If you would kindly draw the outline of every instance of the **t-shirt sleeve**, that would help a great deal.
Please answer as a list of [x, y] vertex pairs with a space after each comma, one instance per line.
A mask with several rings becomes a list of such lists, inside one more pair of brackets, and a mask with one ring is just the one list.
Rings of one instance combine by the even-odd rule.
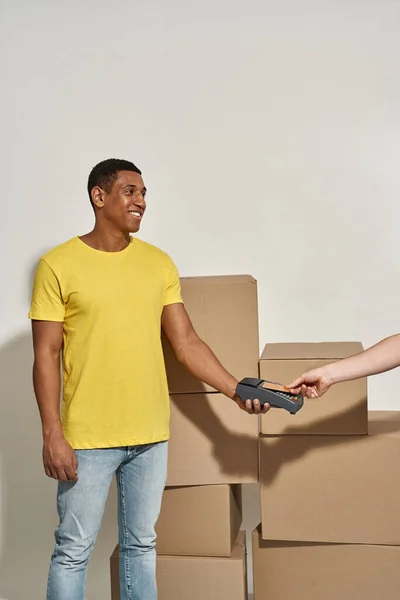
[[166, 287], [164, 297], [164, 306], [176, 303], [183, 303], [181, 292], [181, 288], [179, 275], [178, 270], [172, 259], [169, 258], [168, 263], [166, 283]]
[[37, 268], [35, 275], [30, 312], [29, 313], [29, 318], [35, 320], [63, 322], [65, 317], [65, 305], [62, 296], [58, 279], [54, 272], [45, 260], [41, 259]]

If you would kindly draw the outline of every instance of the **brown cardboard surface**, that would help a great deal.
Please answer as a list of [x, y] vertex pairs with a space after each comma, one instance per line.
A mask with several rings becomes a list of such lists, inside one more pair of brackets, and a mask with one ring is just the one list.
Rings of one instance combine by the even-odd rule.
[[400, 546], [323, 544], [284, 542], [269, 542], [262, 539], [258, 530], [253, 533], [253, 566], [254, 600], [292, 600], [296, 599], [317, 600], [390, 600], [400, 597]]
[[117, 545], [114, 550], [110, 558], [110, 572], [111, 594], [111, 600], [120, 600], [120, 592], [119, 569], [119, 545]]
[[[249, 275], [181, 278], [182, 295], [186, 309], [197, 333], [211, 348], [226, 369], [238, 379], [245, 377], [257, 377], [259, 352], [257, 290], [257, 281]], [[163, 345], [170, 393], [191, 393], [215, 390], [197, 379], [183, 366], [176, 359], [169, 343], [163, 335]]]
[[[261, 417], [261, 433], [273, 435], [289, 434], [342, 435], [363, 435], [367, 433], [367, 379], [363, 379], [334, 385], [321, 399], [306, 399], [303, 407], [295, 416], [281, 409], [274, 409]], [[306, 343], [270, 344], [266, 345], [260, 360], [259, 367], [260, 378], [278, 382], [286, 385], [306, 371], [328, 364], [336, 360], [361, 352], [363, 348], [360, 342], [327, 342], [325, 343]]]
[[157, 538], [157, 554], [211, 556], [230, 556], [233, 545], [237, 538], [242, 521], [241, 504], [240, 500], [241, 486], [219, 485], [209, 486], [191, 486], [168, 488], [164, 491], [161, 512], [156, 528]]
[[399, 507], [400, 483], [399, 469], [400, 459], [400, 412], [369, 412], [369, 436], [260, 436], [260, 468], [262, 535], [264, 539], [278, 540], [400, 545], [400, 530]]
[[238, 407], [236, 403], [222, 394], [213, 393], [209, 394], [180, 394], [171, 396], [171, 435], [169, 443], [168, 475], [167, 486], [199, 485], [237, 483], [250, 483], [258, 481], [258, 438], [259, 418], [255, 415], [249, 415]]
[[274, 343], [266, 344], [262, 353], [261, 360], [298, 360], [321, 359], [333, 360], [343, 358], [360, 352], [363, 348], [361, 342], [312, 342]]
[[[159, 600], [247, 600], [246, 553], [245, 534], [243, 530], [239, 535], [229, 558], [211, 557], [176, 556], [157, 556], [157, 574], [158, 596]], [[120, 600], [118, 573], [118, 547], [113, 552], [110, 561], [112, 594], [112, 600]]]

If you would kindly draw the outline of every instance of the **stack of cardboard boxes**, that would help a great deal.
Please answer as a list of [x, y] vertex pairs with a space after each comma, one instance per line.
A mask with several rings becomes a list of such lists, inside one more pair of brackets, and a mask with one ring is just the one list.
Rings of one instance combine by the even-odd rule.
[[[400, 413], [367, 412], [367, 390], [366, 379], [334, 386], [322, 399], [307, 400], [301, 411], [293, 416], [282, 410], [273, 410], [260, 418], [245, 415], [231, 400], [197, 380], [177, 362], [167, 341], [163, 339], [171, 401], [171, 437], [169, 445], [168, 479], [157, 529], [157, 581], [160, 600], [246, 600], [247, 592], [245, 532], [240, 531], [242, 519], [241, 484], [260, 482], [261, 524], [253, 533], [253, 573], [255, 600], [290, 600], [301, 597], [310, 600], [387, 600], [400, 597], [400, 512], [398, 495], [400, 488]], [[307, 370], [362, 351], [360, 343], [280, 344], [267, 345], [258, 364], [259, 347], [256, 280], [249, 276], [182, 278], [182, 293], [186, 308], [197, 332], [212, 349], [225, 367], [239, 379], [246, 376], [286, 383]], [[118, 553], [118, 547], [111, 558], [112, 600], [119, 600]]]
[[[259, 418], [245, 414], [228, 398], [200, 382], [178, 363], [167, 341], [163, 340], [171, 402], [171, 436], [169, 444], [168, 478], [157, 528], [157, 579], [159, 600], [224, 600], [245, 600], [247, 596], [246, 551], [245, 532], [240, 531], [242, 519], [241, 484], [258, 482], [258, 452]], [[198, 334], [212, 349], [224, 366], [239, 379], [246, 376], [258, 377], [259, 344], [258, 331], [257, 286], [252, 276], [236, 276], [181, 278], [182, 295], [189, 315]], [[111, 558], [112, 600], [119, 600], [118, 565], [118, 547]]]
[[[261, 418], [260, 456], [261, 510], [262, 525], [253, 533], [253, 567], [255, 600], [288, 600], [294, 598], [326, 600], [387, 600], [400, 597], [400, 519], [398, 495], [400, 488], [400, 413], [370, 412], [368, 420], [366, 380], [335, 385], [321, 400], [307, 400], [302, 410], [294, 416], [282, 411], [272, 411]], [[307, 369], [362, 351], [361, 344], [273, 344], [266, 347], [260, 362], [260, 377], [286, 383]]]

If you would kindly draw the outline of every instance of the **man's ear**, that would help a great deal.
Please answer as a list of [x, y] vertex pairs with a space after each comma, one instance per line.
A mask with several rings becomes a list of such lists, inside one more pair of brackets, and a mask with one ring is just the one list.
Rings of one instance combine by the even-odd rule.
[[91, 195], [93, 203], [96, 207], [100, 209], [104, 206], [104, 201], [105, 193], [99, 186], [95, 186], [91, 191]]

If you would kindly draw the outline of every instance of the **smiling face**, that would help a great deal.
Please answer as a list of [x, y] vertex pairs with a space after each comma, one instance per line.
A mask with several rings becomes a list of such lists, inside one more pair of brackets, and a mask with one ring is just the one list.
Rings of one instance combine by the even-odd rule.
[[103, 189], [98, 186], [94, 187], [91, 194], [96, 213], [96, 218], [104, 220], [115, 229], [125, 234], [130, 233], [135, 233], [139, 231], [142, 218], [146, 209], [146, 188], [141, 175], [131, 171], [121, 170], [118, 174], [112, 186], [108, 191]]

